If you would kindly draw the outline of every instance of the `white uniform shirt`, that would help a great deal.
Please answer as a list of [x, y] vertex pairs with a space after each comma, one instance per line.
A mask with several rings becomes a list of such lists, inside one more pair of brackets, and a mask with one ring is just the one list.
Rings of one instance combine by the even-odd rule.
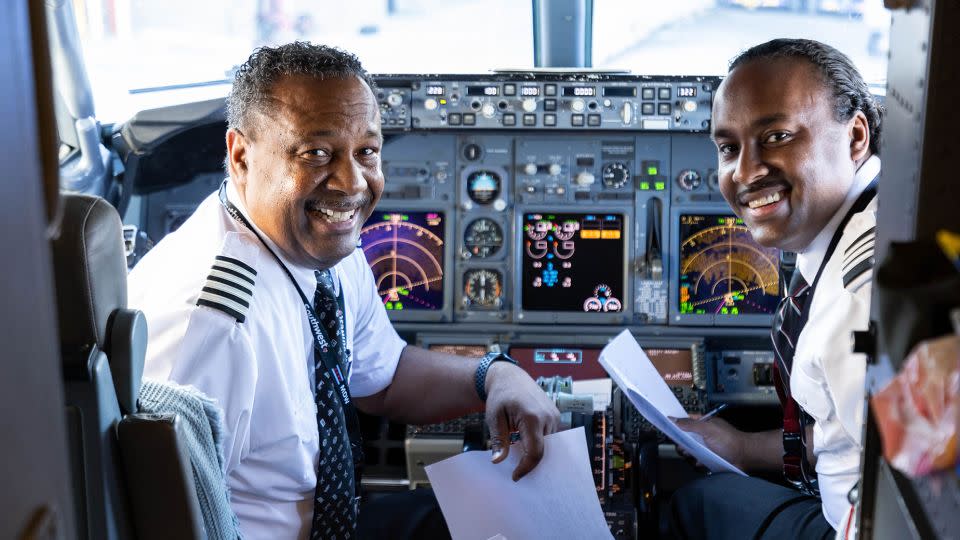
[[[290, 280], [252, 232], [229, 216], [215, 192], [204, 200], [197, 210], [177, 231], [164, 238], [138, 264], [129, 276], [129, 305], [144, 312], [150, 329], [144, 377], [194, 386], [217, 401], [224, 410], [224, 448], [227, 482], [231, 492], [231, 503], [246, 538], [307, 538], [311, 527], [319, 445], [314, 396], [314, 344], [302, 302]], [[375, 288], [374, 278], [360, 248], [333, 268], [334, 279], [343, 289], [346, 319], [347, 348], [353, 352], [349, 386], [353, 397], [373, 395], [390, 385], [404, 344], [392, 327]], [[251, 301], [243, 322], [223, 311], [196, 304], [217, 254], [241, 261], [256, 271]], [[313, 270], [284, 262], [312, 302], [317, 284]], [[233, 184], [228, 182], [228, 198], [246, 215]]]
[[[817, 457], [816, 469], [824, 514], [828, 522], [840, 531], [849, 514], [848, 493], [858, 479], [864, 404], [866, 360], [864, 355], [852, 353], [852, 331], [868, 329], [872, 283], [872, 263], [858, 264], [872, 259], [877, 202], [875, 197], [864, 211], [851, 217], [833, 254], [827, 262], [810, 303], [808, 320], [798, 340], [790, 377], [791, 393], [798, 403], [816, 422], [813, 428], [814, 451]], [[798, 253], [797, 267], [806, 281], [812, 284], [839, 223], [880, 170], [880, 159], [873, 155], [860, 168], [842, 206], [805, 251]]]

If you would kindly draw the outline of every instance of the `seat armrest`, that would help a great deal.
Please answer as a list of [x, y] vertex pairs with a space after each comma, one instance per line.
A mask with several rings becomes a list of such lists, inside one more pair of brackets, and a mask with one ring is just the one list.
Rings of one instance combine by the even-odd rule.
[[124, 472], [137, 539], [144, 540], [177, 538], [191, 540], [199, 540], [206, 537], [188, 450], [184, 442], [182, 422], [178, 416], [173, 414], [141, 414], [126, 415], [118, 424], [118, 435]]

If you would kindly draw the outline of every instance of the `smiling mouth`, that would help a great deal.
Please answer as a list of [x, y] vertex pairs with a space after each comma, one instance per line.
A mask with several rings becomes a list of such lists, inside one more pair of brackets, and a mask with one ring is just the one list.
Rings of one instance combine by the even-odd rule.
[[342, 223], [353, 219], [359, 211], [360, 206], [349, 209], [336, 210], [324, 207], [314, 203], [307, 205], [307, 209], [311, 214], [319, 216], [325, 221], [332, 223]]
[[783, 197], [783, 192], [778, 191], [766, 196], [752, 200], [748, 202], [747, 206], [751, 209], [755, 209], [775, 203], [780, 201]]

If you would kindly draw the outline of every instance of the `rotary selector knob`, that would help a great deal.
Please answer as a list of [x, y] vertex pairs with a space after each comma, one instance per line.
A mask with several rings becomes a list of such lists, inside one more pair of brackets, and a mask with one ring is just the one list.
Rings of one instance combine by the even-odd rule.
[[493, 118], [496, 113], [496, 107], [491, 103], [487, 103], [482, 106], [481, 112], [484, 117], [489, 118]]
[[680, 172], [677, 177], [677, 183], [682, 190], [687, 191], [691, 191], [699, 188], [702, 183], [702, 177], [698, 171], [691, 169], [687, 169]]
[[561, 174], [562, 170], [562, 168], [560, 164], [556, 163], [553, 163], [548, 166], [548, 173], [552, 176], [556, 176]]
[[620, 188], [627, 184], [630, 174], [629, 170], [625, 164], [621, 162], [615, 162], [607, 164], [603, 169], [602, 174], [603, 183], [606, 187], [613, 188]]
[[595, 183], [595, 178], [594, 174], [588, 171], [583, 171], [578, 173], [574, 179], [575, 183], [580, 186], [589, 186]]
[[577, 99], [572, 101], [570, 105], [573, 112], [578, 113], [582, 113], [585, 109], [585, 101], [581, 99]]
[[523, 170], [524, 174], [529, 175], [533, 175], [537, 174], [538, 170], [537, 164], [533, 163], [528, 163], [524, 165]]
[[710, 170], [707, 179], [708, 187], [713, 190], [718, 191], [720, 190], [719, 183], [718, 172], [715, 170]]
[[522, 108], [525, 112], [530, 113], [536, 111], [537, 107], [537, 103], [535, 99], [527, 98], [522, 101]]
[[392, 107], [399, 107], [403, 102], [403, 97], [398, 93], [391, 93], [386, 100], [388, 105]]
[[438, 103], [436, 99], [433, 98], [429, 98], [424, 101], [424, 108], [427, 110], [432, 111], [437, 109], [438, 107]]

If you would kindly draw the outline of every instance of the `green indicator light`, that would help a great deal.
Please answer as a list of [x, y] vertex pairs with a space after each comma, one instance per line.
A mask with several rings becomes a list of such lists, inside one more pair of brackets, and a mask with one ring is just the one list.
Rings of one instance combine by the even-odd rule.
[[393, 302], [386, 302], [385, 305], [385, 309], [388, 310], [393, 310], [394, 308], [393, 306]]
[[721, 311], [722, 314], [729, 314], [729, 312], [728, 308], [724, 307]]
[[665, 183], [663, 182], [656, 182], [655, 185], [655, 189], [661, 191], [665, 189]]
[[395, 309], [398, 310], [403, 310], [403, 304], [398, 302], [397, 301]]
[[739, 314], [739, 310], [737, 307], [733, 307], [735, 308], [732, 308], [731, 312], [733, 315], [737, 315]]
[[647, 169], [647, 175], [650, 176], [656, 176], [658, 173], [658, 168], [654, 166], [649, 166]]
[[649, 190], [650, 188], [650, 183], [648, 182], [641, 182], [640, 185], [640, 189], [643, 190]]

